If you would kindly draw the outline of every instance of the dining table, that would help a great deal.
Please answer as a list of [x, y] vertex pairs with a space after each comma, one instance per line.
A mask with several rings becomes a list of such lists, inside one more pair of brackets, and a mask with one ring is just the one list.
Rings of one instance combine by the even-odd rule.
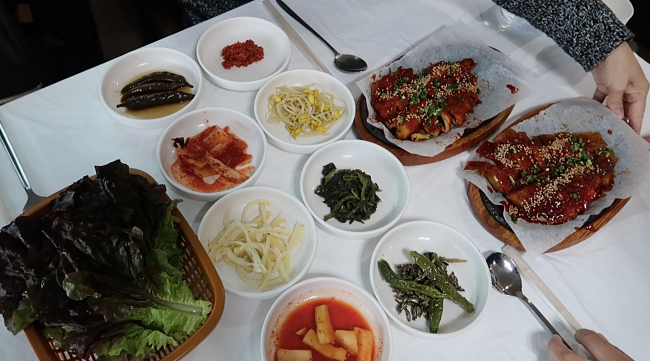
[[[328, 0], [317, 2], [284, 0], [293, 10], [341, 52], [361, 56], [369, 65], [364, 73], [345, 73], [335, 69], [329, 48], [288, 15], [272, 0], [271, 4], [326, 68], [321, 69], [293, 41], [289, 69], [313, 69], [326, 70], [347, 85], [356, 99], [361, 93], [355, 81], [393, 60], [447, 26], [462, 21], [475, 38], [506, 54], [530, 76], [530, 95], [516, 104], [504, 127], [531, 110], [563, 99], [594, 95], [594, 79], [545, 35], [521, 19], [508, 17], [488, 0]], [[131, 167], [145, 171], [161, 184], [167, 183], [157, 165], [156, 147], [164, 129], [133, 129], [114, 120], [101, 104], [99, 90], [102, 78], [114, 59], [1, 106], [0, 118], [35, 193], [45, 197], [96, 171], [94, 167], [119, 159]], [[650, 334], [650, 261], [650, 183], [648, 179], [609, 223], [587, 240], [561, 251], [535, 256], [521, 254], [531, 268], [583, 327], [597, 331], [635, 360], [650, 360], [648, 342]], [[413, 337], [391, 323], [393, 360], [467, 360], [498, 361], [553, 360], [546, 349], [551, 335], [521, 301], [490, 289], [489, 300], [477, 324], [462, 333], [431, 339]], [[406, 167], [411, 195], [405, 212], [397, 225], [416, 220], [428, 220], [448, 225], [470, 238], [484, 256], [501, 249], [504, 244], [485, 229], [474, 216], [467, 195], [468, 183], [457, 174], [469, 157], [468, 151], [439, 162]], [[264, 320], [275, 299], [258, 300], [227, 293], [223, 315], [213, 332], [183, 359], [189, 361], [261, 361], [260, 340]], [[371, 254], [382, 236], [363, 240], [342, 239], [319, 229], [316, 256], [304, 279], [327, 276], [345, 279], [373, 293], [369, 274]], [[300, 173], [310, 155], [289, 153], [269, 145], [266, 163], [256, 184], [275, 188], [300, 199]], [[201, 34], [214, 24], [233, 17], [255, 17], [278, 22], [263, 1], [251, 2], [146, 46], [173, 48], [196, 59], [196, 45]], [[21, 213], [27, 197], [7, 154], [0, 150], [0, 225], [5, 225]], [[203, 94], [197, 109], [208, 107], [228, 107], [252, 116], [256, 91], [237, 92], [221, 88], [205, 79]], [[23, 333], [13, 335], [0, 326], [0, 361], [32, 361], [37, 359]], [[535, 283], [524, 278], [523, 290], [572, 346], [577, 346], [569, 328]], [[212, 204], [182, 197], [169, 186], [166, 191], [172, 199], [183, 199], [178, 207], [195, 231]], [[646, 110], [642, 135], [650, 135], [650, 111]], [[636, 56], [645, 73], [650, 76], [650, 64]], [[345, 139], [360, 138], [353, 127]]]

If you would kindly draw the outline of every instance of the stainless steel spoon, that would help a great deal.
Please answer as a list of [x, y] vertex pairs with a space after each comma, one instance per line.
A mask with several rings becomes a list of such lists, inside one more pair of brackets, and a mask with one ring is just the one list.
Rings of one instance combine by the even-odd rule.
[[360, 72], [367, 69], [367, 63], [362, 59], [354, 55], [348, 54], [341, 54], [335, 49], [322, 37], [306, 23], [293, 11], [281, 0], [277, 0], [279, 6], [294, 19], [311, 32], [328, 46], [336, 55], [334, 61], [335, 66], [342, 71], [351, 72]]
[[32, 189], [30, 184], [18, 158], [1, 123], [0, 124], [0, 140], [8, 154], [12, 164], [14, 168], [18, 174], [20, 180], [27, 194], [28, 198], [26, 203], [23, 209], [23, 213], [24, 212], [36, 204], [47, 198], [35, 194]]
[[486, 260], [492, 276], [492, 283], [495, 289], [504, 294], [511, 296], [517, 297], [524, 301], [536, 315], [549, 332], [553, 334], [561, 337], [565, 345], [570, 349], [572, 349], [557, 331], [545, 317], [522, 292], [522, 281], [518, 269], [512, 260], [506, 255], [500, 252], [495, 252], [488, 256]]

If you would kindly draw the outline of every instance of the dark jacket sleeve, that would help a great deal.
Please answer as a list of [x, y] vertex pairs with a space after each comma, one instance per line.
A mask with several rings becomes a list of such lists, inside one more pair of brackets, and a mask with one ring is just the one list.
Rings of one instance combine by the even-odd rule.
[[608, 7], [600, 0], [493, 0], [496, 4], [513, 13], [527, 20], [534, 27], [544, 32], [558, 44], [561, 48], [581, 65], [586, 71], [590, 71], [593, 67], [602, 61], [608, 54], [622, 43], [631, 40], [634, 36], [630, 30], [620, 22]]

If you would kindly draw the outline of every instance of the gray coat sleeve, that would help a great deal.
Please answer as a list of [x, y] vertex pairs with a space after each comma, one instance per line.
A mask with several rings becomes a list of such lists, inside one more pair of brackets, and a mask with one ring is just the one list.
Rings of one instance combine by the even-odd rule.
[[532, 26], [544, 32], [558, 44], [563, 50], [580, 64], [586, 71], [590, 71], [593, 67], [602, 61], [608, 54], [622, 43], [631, 40], [634, 36], [630, 30], [620, 22], [608, 7], [600, 0], [493, 0], [496, 4], [513, 13], [529, 21]]

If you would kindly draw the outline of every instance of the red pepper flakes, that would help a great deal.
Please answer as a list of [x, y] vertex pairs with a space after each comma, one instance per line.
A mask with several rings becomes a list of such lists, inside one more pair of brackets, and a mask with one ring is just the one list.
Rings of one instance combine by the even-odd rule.
[[229, 45], [223, 48], [221, 54], [224, 60], [221, 65], [226, 69], [230, 69], [234, 66], [241, 67], [245, 67], [251, 64], [259, 61], [264, 58], [264, 52], [263, 48], [257, 45], [250, 39], [242, 43], [237, 41], [235, 44]]

